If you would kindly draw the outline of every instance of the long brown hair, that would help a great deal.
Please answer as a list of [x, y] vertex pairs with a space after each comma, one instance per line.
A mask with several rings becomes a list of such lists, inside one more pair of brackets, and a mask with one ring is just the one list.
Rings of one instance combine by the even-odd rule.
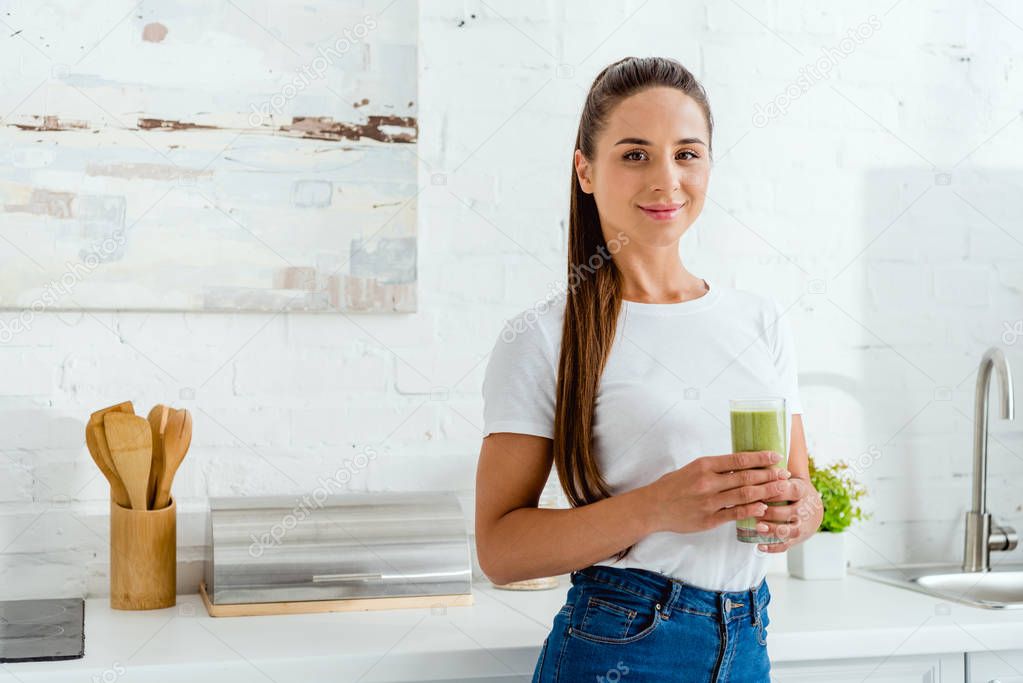
[[[591, 444], [595, 402], [599, 382], [614, 340], [621, 303], [621, 272], [609, 256], [594, 197], [582, 190], [572, 163], [568, 247], [568, 269], [569, 277], [558, 372], [553, 447], [554, 461], [562, 488], [573, 508], [611, 497], [609, 486], [599, 470]], [[623, 99], [649, 87], [663, 86], [675, 88], [692, 97], [703, 109], [712, 138], [713, 122], [706, 93], [693, 74], [675, 59], [656, 57], [627, 57], [607, 66], [595, 77], [583, 106], [575, 145], [589, 161], [595, 158], [595, 140], [606, 124], [610, 111]], [[631, 547], [617, 553], [616, 559], [623, 559]]]

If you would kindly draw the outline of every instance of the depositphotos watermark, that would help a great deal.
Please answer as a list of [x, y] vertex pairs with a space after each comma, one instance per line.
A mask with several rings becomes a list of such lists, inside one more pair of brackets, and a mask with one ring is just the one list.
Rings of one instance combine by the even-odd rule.
[[377, 27], [377, 23], [373, 15], [365, 15], [361, 22], [351, 27], [342, 29], [342, 36], [331, 45], [317, 47], [318, 55], [298, 71], [293, 79], [282, 86], [280, 91], [261, 104], [251, 104], [252, 111], [248, 118], [249, 125], [256, 127], [266, 124], [274, 114], [280, 115], [287, 103], [308, 87], [315, 80], [323, 78], [336, 59], [340, 59]]
[[1004, 329], [1002, 335], [1002, 341], [1008, 345], [1015, 345], [1020, 338], [1023, 337], [1023, 318], [1015, 321], [1003, 321], [1003, 325]]
[[16, 316], [8, 320], [0, 320], [0, 344], [10, 343], [18, 334], [31, 329], [35, 315], [55, 306], [74, 291], [75, 286], [93, 272], [113, 254], [117, 253], [126, 242], [125, 230], [117, 230], [89, 250], [81, 252], [81, 262], [65, 262], [64, 271], [59, 277], [46, 283], [40, 295], [17, 312]]
[[120, 662], [115, 661], [113, 666], [106, 668], [99, 674], [93, 674], [90, 680], [94, 683], [113, 683], [126, 674], [127, 670]]
[[847, 468], [853, 475], [860, 475], [864, 473], [878, 461], [883, 457], [883, 451], [875, 445], [870, 445], [867, 451], [859, 454], [853, 462], [845, 462]]
[[753, 127], [762, 128], [772, 120], [785, 115], [791, 103], [810, 90], [816, 83], [829, 77], [833, 68], [855, 51], [860, 44], [874, 35], [881, 27], [881, 21], [874, 15], [870, 15], [867, 21], [848, 31], [846, 37], [841, 39], [836, 46], [821, 47], [822, 55], [814, 62], [800, 67], [797, 78], [765, 105], [756, 103], [752, 119]]
[[549, 294], [513, 320], [506, 321], [500, 337], [502, 341], [511, 342], [521, 333], [535, 326], [540, 317], [548, 312], [554, 300], [564, 293], [575, 290], [584, 280], [610, 261], [612, 256], [630, 241], [627, 235], [619, 231], [615, 237], [608, 241], [606, 248], [602, 245], [597, 248], [597, 253], [591, 255], [584, 264], [573, 264], [566, 282], [549, 283]]
[[630, 668], [621, 660], [619, 660], [616, 666], [611, 668], [603, 675], [596, 675], [596, 679], [597, 683], [617, 683], [629, 674]]
[[299, 503], [268, 530], [258, 536], [254, 533], [250, 534], [251, 543], [248, 549], [249, 556], [259, 559], [267, 548], [279, 545], [288, 532], [308, 517], [314, 509], [322, 509], [333, 487], [340, 491], [345, 491], [344, 487], [353, 477], [366, 469], [371, 461], [376, 459], [377, 453], [372, 447], [368, 447], [350, 459], [345, 459], [343, 466], [337, 469], [331, 477], [326, 479], [322, 478], [317, 479], [318, 486], [310, 493], [302, 496]]

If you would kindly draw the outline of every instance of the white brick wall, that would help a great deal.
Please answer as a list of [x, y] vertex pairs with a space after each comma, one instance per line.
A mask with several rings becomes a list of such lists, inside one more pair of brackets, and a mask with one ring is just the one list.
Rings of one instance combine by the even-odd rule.
[[[0, 598], [106, 592], [106, 490], [83, 444], [83, 421], [97, 407], [130, 398], [141, 412], [160, 401], [191, 409], [195, 417], [195, 439], [178, 479], [181, 591], [193, 591], [199, 575], [207, 495], [306, 491], [363, 447], [374, 447], [381, 455], [350, 482], [351, 489], [458, 489], [472, 529], [472, 493], [481, 419], [479, 390], [487, 355], [505, 318], [539, 300], [563, 274], [566, 189], [579, 106], [592, 78], [606, 63], [627, 54], [675, 56], [694, 69], [709, 91], [716, 121], [716, 165], [706, 209], [682, 245], [686, 266], [721, 283], [767, 291], [792, 308], [811, 449], [821, 461], [857, 457], [875, 447], [880, 455], [863, 473], [874, 518], [856, 527], [850, 549], [854, 564], [959, 558], [970, 471], [974, 369], [985, 347], [1001, 343], [1020, 377], [1023, 372], [1023, 341], [1003, 342], [1003, 331], [1023, 318], [1023, 175], [1018, 162], [1023, 136], [1020, 111], [1023, 12], [1006, 2], [997, 13], [983, 4], [940, 1], [843, 3], [843, 8], [806, 1], [685, 2], [422, 2], [420, 83], [420, 312], [406, 317], [44, 313], [0, 350], [0, 434]], [[992, 419], [989, 505], [1000, 521], [1023, 529], [1023, 428]], [[763, 128], [752, 125], [753, 111], [786, 91], [801, 72], [874, 13], [881, 26]], [[808, 288], [813, 278], [825, 281], [823, 294]]]

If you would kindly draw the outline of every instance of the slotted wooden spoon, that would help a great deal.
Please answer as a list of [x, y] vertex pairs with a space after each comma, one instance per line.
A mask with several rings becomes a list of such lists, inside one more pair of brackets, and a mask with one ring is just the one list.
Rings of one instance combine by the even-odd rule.
[[161, 509], [170, 503], [170, 492], [174, 477], [190, 445], [192, 426], [192, 417], [187, 409], [171, 409], [164, 433], [163, 442], [164, 464], [163, 472], [158, 477], [157, 493], [154, 502], [153, 509]]
[[167, 424], [170, 412], [168, 406], [161, 404], [157, 404], [149, 411], [148, 418], [152, 433], [152, 460], [147, 489], [147, 503], [150, 509], [156, 509], [155, 501], [159, 478], [164, 469], [163, 437]]

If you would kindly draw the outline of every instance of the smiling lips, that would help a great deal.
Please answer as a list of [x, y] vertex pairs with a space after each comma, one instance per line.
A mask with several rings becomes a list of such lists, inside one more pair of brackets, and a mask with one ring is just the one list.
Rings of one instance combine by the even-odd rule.
[[641, 205], [639, 208], [649, 217], [655, 220], [669, 220], [675, 218], [678, 214], [682, 206], [682, 203], [671, 203], [669, 204], [659, 204]]

